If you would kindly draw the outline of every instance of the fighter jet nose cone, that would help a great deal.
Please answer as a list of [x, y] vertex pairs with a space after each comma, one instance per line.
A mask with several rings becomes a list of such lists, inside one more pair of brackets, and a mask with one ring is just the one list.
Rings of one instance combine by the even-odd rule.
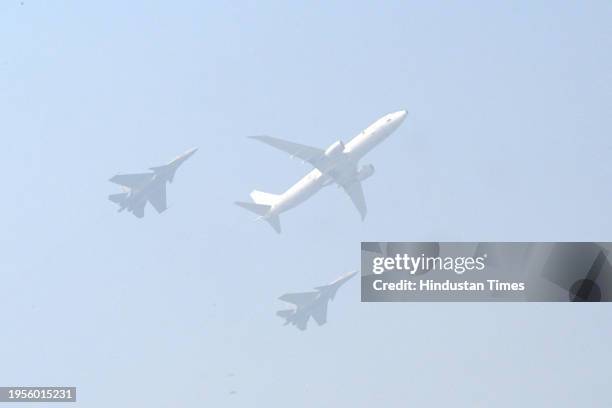
[[357, 273], [359, 271], [353, 271], [344, 275], [343, 279], [344, 281], [345, 282], [349, 280], [354, 277]]
[[200, 149], [198, 148], [194, 148], [189, 150], [184, 154], [184, 158], [188, 158], [192, 156], [194, 154]]

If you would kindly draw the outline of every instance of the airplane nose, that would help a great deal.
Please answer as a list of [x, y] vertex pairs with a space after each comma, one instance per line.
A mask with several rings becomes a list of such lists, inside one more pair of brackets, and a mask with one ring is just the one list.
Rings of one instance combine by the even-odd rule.
[[398, 112], [397, 113], [397, 119], [401, 122], [405, 119], [408, 113], [407, 110], [402, 110]]

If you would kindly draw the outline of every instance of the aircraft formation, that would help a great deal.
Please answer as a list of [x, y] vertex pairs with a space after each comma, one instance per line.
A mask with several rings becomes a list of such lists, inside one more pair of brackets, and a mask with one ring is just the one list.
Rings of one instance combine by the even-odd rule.
[[[360, 165], [360, 160], [369, 152], [392, 134], [403, 122], [407, 115], [406, 109], [385, 115], [377, 120], [345, 144], [340, 140], [333, 143], [326, 149], [322, 149], [266, 136], [252, 136], [251, 138], [272, 146], [312, 165], [313, 169], [301, 179], [282, 194], [275, 194], [254, 190], [250, 194], [252, 202], [237, 201], [235, 204], [258, 215], [258, 219], [266, 221], [277, 233], [281, 233], [280, 215], [304, 202], [324, 187], [335, 184], [343, 189], [359, 213], [362, 221], [366, 218], [367, 208], [362, 182], [372, 176], [375, 170], [372, 164]], [[139, 218], [144, 218], [146, 204], [150, 203], [159, 214], [167, 210], [166, 185], [172, 182], [178, 168], [199, 149], [193, 148], [164, 165], [149, 168], [150, 172], [131, 174], [118, 174], [111, 178], [110, 182], [120, 185], [123, 191], [109, 196], [109, 200], [117, 204], [119, 212], [126, 210]], [[312, 317], [320, 326], [327, 322], [327, 304], [333, 300], [338, 289], [357, 273], [353, 272], [344, 275], [327, 285], [316, 287], [315, 291], [286, 294], [278, 298], [295, 306], [291, 309], [278, 311], [277, 315], [285, 320], [285, 325], [291, 324], [302, 330], [306, 330], [308, 321]]]

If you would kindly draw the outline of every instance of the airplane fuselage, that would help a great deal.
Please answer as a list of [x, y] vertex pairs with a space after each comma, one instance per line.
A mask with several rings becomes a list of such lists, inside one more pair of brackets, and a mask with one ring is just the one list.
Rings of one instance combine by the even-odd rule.
[[278, 201], [270, 210], [270, 215], [278, 215], [290, 209], [295, 207], [305, 201], [316, 193], [322, 188], [329, 177], [325, 175], [318, 169], [314, 169], [305, 176], [281, 195]]
[[373, 123], [344, 145], [344, 149], [338, 156], [334, 157], [334, 161], [335, 165], [331, 168], [326, 169], [326, 173], [324, 173], [318, 169], [314, 169], [305, 176], [281, 195], [277, 201], [270, 209], [266, 217], [276, 216], [304, 202], [316, 193], [330, 181], [331, 177], [325, 174], [332, 171], [336, 174], [343, 174], [344, 170], [354, 168], [359, 160], [366, 154], [383, 141], [395, 131], [403, 121], [406, 115], [406, 111], [398, 111], [384, 116]]
[[154, 191], [160, 188], [161, 184], [165, 184], [168, 180], [166, 176], [154, 174], [152, 177], [151, 181], [141, 187], [132, 189], [129, 190], [128, 195], [126, 202], [126, 207], [122, 208], [120, 211], [125, 208], [126, 208], [130, 211], [137, 207], [148, 200], [149, 195]]

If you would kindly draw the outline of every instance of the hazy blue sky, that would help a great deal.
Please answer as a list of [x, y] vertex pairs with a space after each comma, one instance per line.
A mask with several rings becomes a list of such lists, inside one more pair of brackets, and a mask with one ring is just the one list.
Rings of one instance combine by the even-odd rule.
[[[0, 208], [1, 385], [76, 385], [81, 407], [194, 407], [245, 406], [290, 407], [451, 406], [455, 407], [610, 406], [609, 375], [612, 358], [611, 306], [587, 304], [360, 304], [358, 279], [349, 282], [330, 305], [328, 325], [303, 332], [283, 325], [274, 312], [285, 305], [276, 298], [285, 292], [308, 290], [359, 266], [360, 240], [612, 240], [612, 172], [609, 157], [612, 152], [612, 5], [611, 1], [331, 2], [69, 1], [0, 1], [0, 93], [3, 193]], [[320, 147], [350, 138], [381, 115], [404, 108], [411, 112], [399, 131], [363, 160], [376, 166], [376, 174], [364, 183], [370, 213], [363, 224], [344, 192], [332, 186], [282, 217], [282, 236], [231, 202], [246, 199], [253, 188], [280, 194], [311, 168], [245, 136], [263, 133]], [[159, 217], [150, 210], [142, 221], [117, 209], [106, 197], [118, 189], [106, 180], [118, 172], [141, 172], [195, 146], [201, 150], [180, 169], [168, 192], [170, 209]]]

